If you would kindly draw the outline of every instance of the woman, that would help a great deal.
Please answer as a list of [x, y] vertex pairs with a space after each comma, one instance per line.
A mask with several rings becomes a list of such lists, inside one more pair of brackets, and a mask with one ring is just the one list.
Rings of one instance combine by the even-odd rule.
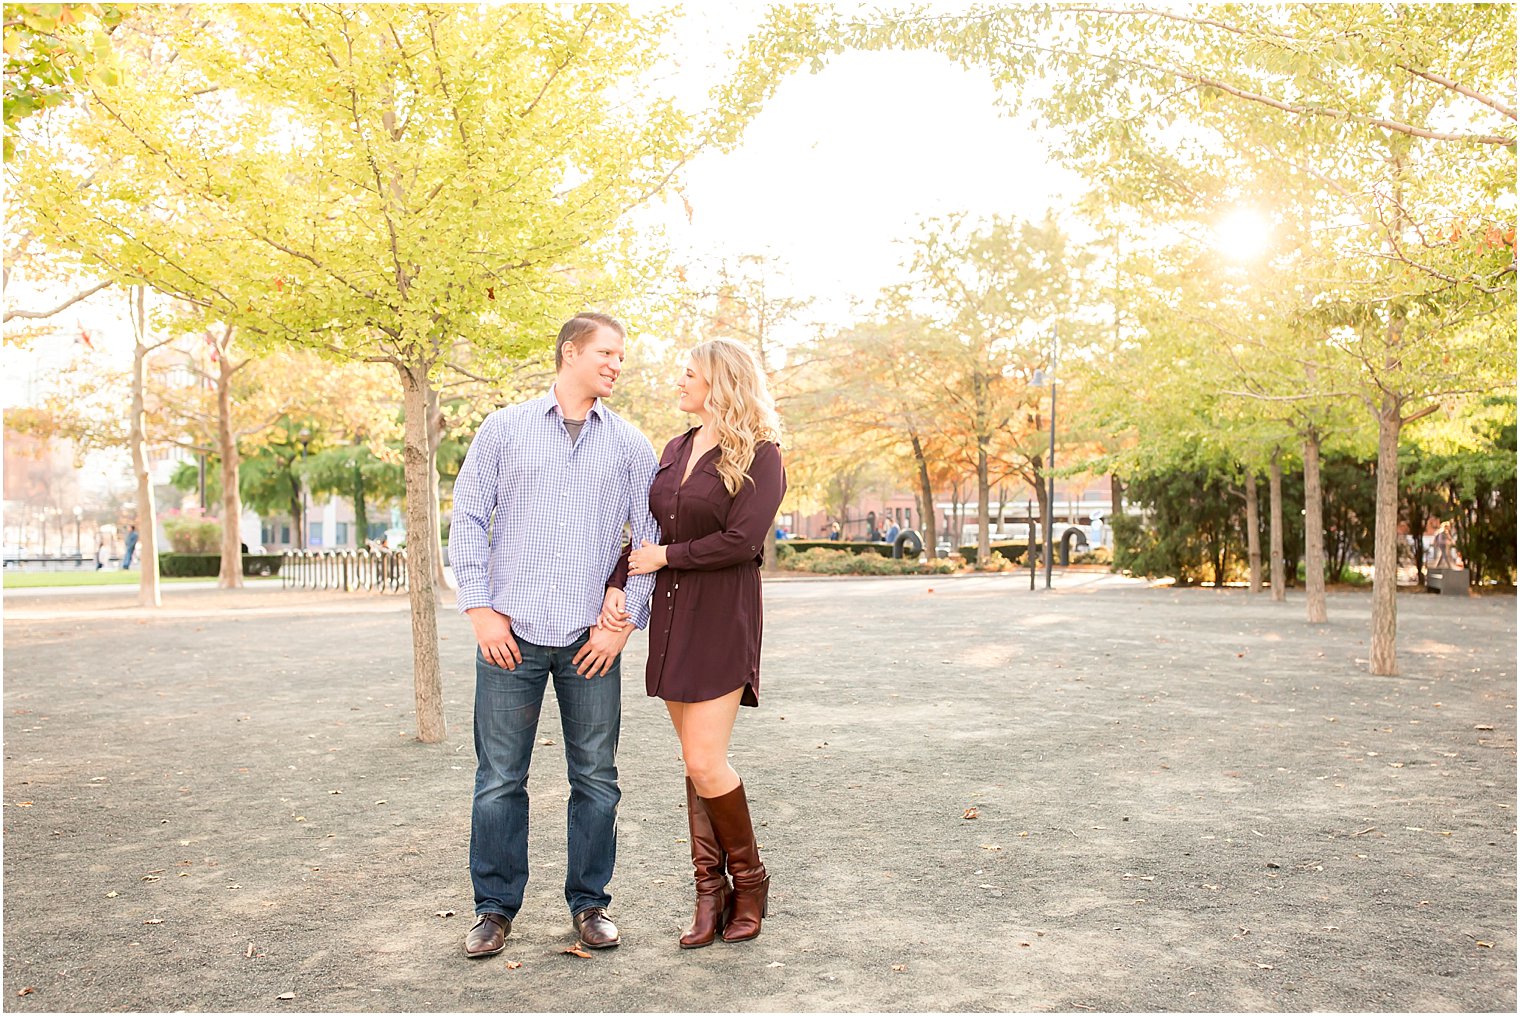
[[[744, 787], [726, 756], [739, 705], [758, 706], [762, 610], [761, 577], [765, 541], [787, 485], [778, 446], [779, 424], [760, 364], [749, 348], [734, 340], [716, 339], [697, 345], [677, 385], [680, 409], [696, 416], [701, 423], [666, 445], [649, 493], [650, 508], [662, 530], [662, 543], [632, 549], [627, 567], [631, 574], [657, 572], [649, 630], [646, 693], [664, 700], [680, 742], [686, 774], [687, 809], [697, 894], [695, 919], [680, 940], [681, 948], [706, 947], [719, 935], [728, 943], [757, 937], [767, 909], [769, 877], [759, 858]], [[621, 590], [609, 589], [600, 624], [618, 628], [627, 622]]]

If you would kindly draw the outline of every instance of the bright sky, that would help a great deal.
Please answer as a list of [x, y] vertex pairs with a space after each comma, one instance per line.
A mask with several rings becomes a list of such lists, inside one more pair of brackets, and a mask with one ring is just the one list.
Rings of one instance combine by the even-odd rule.
[[[695, 267], [762, 253], [790, 268], [783, 295], [815, 298], [810, 319], [836, 325], [849, 322], [852, 301], [871, 302], [882, 287], [900, 280], [909, 244], [924, 218], [956, 212], [1016, 214], [1037, 219], [1078, 192], [1075, 177], [1048, 162], [1041, 138], [995, 107], [995, 92], [985, 72], [965, 71], [934, 53], [856, 52], [837, 57], [817, 76], [802, 72], [786, 80], [745, 133], [741, 147], [731, 153], [701, 155], [689, 166], [684, 192], [694, 211], [689, 225], [679, 198], [650, 213], [665, 226], [669, 242]], [[697, 9], [681, 30], [711, 40], [741, 38], [744, 24], [720, 7], [721, 14]]]

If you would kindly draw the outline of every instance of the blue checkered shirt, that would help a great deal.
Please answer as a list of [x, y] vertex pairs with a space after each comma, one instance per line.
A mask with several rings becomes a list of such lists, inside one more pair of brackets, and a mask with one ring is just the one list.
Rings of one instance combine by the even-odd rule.
[[[660, 532], [648, 508], [648, 491], [658, 463], [648, 438], [597, 400], [591, 408], [578, 441], [572, 443], [552, 388], [547, 395], [490, 414], [479, 429], [455, 482], [449, 553], [458, 586], [458, 610], [488, 606], [509, 617], [514, 634], [538, 646], [567, 647], [598, 620], [607, 580], [617, 564], [629, 525], [634, 546], [660, 542]], [[629, 576], [625, 590], [627, 607], [637, 628], [648, 626], [654, 575]]]

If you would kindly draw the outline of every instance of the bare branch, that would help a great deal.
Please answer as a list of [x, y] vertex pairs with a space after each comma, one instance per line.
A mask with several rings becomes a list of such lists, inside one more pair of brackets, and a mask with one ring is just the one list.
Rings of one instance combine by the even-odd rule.
[[42, 319], [51, 317], [86, 299], [90, 296], [114, 284], [114, 280], [107, 280], [96, 284], [76, 294], [57, 306], [44, 311], [15, 310], [7, 309], [4, 314], [4, 323], [18, 318], [27, 319]]

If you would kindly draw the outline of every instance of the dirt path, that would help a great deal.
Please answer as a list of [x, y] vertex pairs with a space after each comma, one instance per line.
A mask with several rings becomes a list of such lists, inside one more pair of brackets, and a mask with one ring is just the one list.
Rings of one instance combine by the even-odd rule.
[[560, 952], [573, 941], [562, 895], [565, 778], [557, 709], [547, 701], [535, 760], [529, 894], [504, 955], [471, 963], [459, 951], [472, 907], [466, 859], [473, 768], [469, 626], [451, 612], [442, 617], [450, 738], [430, 747], [412, 740], [408, 618], [399, 598], [169, 589], [161, 616], [114, 596], [6, 596], [4, 695], [4, 1002], [11, 1011], [108, 1010], [1371, 1010], [1514, 1011], [1516, 996], [1515, 600], [1401, 597], [1402, 677], [1365, 674], [1366, 595], [1331, 595], [1331, 624], [1310, 629], [1301, 608], [1230, 593], [1152, 589], [1082, 576], [1055, 593], [1029, 593], [1025, 577], [968, 578], [789, 581], [768, 585], [762, 708], [743, 712], [732, 757], [748, 783], [773, 884], [772, 912], [759, 941], [684, 953], [673, 945], [690, 903], [679, 757], [661, 708], [642, 694], [643, 637], [626, 655], [619, 860], [612, 909], [626, 944], [585, 961]]

